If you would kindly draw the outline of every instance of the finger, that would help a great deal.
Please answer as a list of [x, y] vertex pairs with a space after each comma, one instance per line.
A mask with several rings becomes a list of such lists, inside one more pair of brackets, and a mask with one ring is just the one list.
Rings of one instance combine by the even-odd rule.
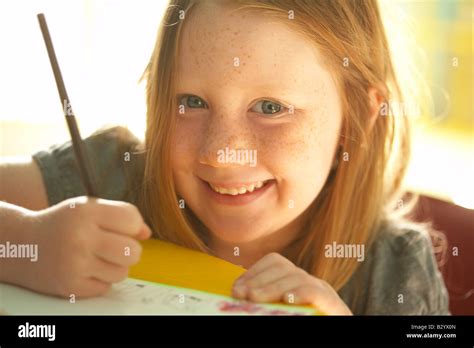
[[83, 298], [93, 297], [105, 294], [110, 288], [111, 284], [91, 277], [83, 280], [83, 290], [79, 292], [78, 293], [78, 297]]
[[115, 283], [124, 280], [128, 275], [128, 268], [123, 266], [119, 266], [110, 263], [98, 258], [97, 257], [91, 269], [90, 275], [95, 279], [107, 283]]
[[303, 274], [298, 272], [279, 279], [263, 287], [259, 288], [253, 288], [249, 289], [247, 296], [248, 299], [255, 302], [269, 302], [278, 301], [282, 300], [285, 293], [290, 290], [296, 288], [305, 284], [308, 280], [308, 275]]
[[279, 254], [277, 253], [270, 253], [265, 256], [257, 262], [246, 272], [237, 280], [246, 280], [251, 278], [268, 268], [274, 264], [279, 265], [282, 267], [286, 265], [293, 265], [291, 262]]
[[311, 305], [323, 313], [329, 314], [346, 315], [352, 315], [351, 311], [343, 301], [336, 301], [336, 297], [331, 297], [325, 292], [323, 288], [314, 284], [308, 284], [290, 290], [285, 293], [283, 298], [284, 302], [291, 304], [307, 304]]
[[94, 250], [94, 254], [100, 258], [106, 261], [119, 266], [125, 266], [127, 267], [137, 263], [140, 259], [142, 248], [139, 242], [132, 238], [106, 231], [102, 231], [98, 236]]
[[99, 216], [99, 226], [104, 229], [122, 234], [136, 237], [145, 225], [144, 221], [137, 207], [131, 204], [124, 202], [99, 199], [97, 201], [98, 204], [96, 211]]
[[259, 288], [267, 285], [268, 284], [288, 275], [291, 271], [292, 273], [294, 267], [283, 267], [277, 264], [273, 264], [254, 276], [249, 278], [239, 279], [234, 283], [233, 290], [233, 295], [238, 298], [245, 298], [249, 289], [254, 288]]
[[142, 228], [136, 237], [139, 240], [145, 240], [150, 238], [152, 234], [152, 231], [150, 227], [145, 223], [144, 223]]
[[284, 302], [291, 304], [315, 304], [321, 301], [321, 292], [318, 288], [311, 284], [312, 285], [305, 285], [295, 288], [289, 290], [284, 294], [283, 298]]

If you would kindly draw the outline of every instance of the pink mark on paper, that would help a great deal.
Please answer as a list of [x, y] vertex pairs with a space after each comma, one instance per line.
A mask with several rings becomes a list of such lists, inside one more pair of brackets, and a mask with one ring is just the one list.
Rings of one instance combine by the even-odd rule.
[[260, 305], [249, 302], [244, 301], [238, 302], [225, 301], [221, 301], [219, 304], [219, 310], [223, 312], [232, 313], [246, 313], [253, 314], [276, 315], [302, 315], [299, 313], [289, 312], [289, 311], [278, 309], [267, 309]]

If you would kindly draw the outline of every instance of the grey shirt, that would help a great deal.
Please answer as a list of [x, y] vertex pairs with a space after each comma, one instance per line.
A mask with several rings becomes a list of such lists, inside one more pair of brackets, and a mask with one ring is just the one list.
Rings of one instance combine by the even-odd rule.
[[[364, 260], [346, 284], [338, 293], [355, 314], [391, 314], [404, 315], [449, 314], [447, 292], [441, 275], [437, 267], [428, 233], [419, 225], [394, 221], [383, 224], [374, 242], [366, 253]], [[96, 177], [100, 198], [128, 201], [134, 203], [134, 194], [141, 184], [139, 178], [143, 170], [143, 155], [136, 151], [136, 146], [140, 144], [139, 140], [123, 127], [115, 127], [96, 132], [85, 140], [86, 148]], [[38, 152], [32, 156], [40, 168], [47, 193], [49, 204], [53, 205], [65, 199], [86, 194], [80, 178], [71, 143], [50, 146], [48, 150]], [[135, 186], [128, 184], [135, 181]]]

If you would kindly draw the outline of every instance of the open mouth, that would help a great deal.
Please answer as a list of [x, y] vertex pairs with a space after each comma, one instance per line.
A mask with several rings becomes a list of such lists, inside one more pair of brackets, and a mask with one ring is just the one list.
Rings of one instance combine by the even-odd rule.
[[210, 198], [216, 203], [231, 206], [239, 206], [248, 204], [260, 198], [276, 184], [276, 180], [272, 179], [247, 183], [232, 183], [234, 184], [226, 183], [211, 183], [201, 179], [204, 188]]
[[264, 181], [259, 181], [249, 184], [241, 185], [233, 187], [224, 187], [207, 182], [208, 186], [215, 192], [224, 195], [231, 195], [233, 196], [242, 195], [256, 191], [263, 188], [266, 185], [273, 180], [266, 180]]

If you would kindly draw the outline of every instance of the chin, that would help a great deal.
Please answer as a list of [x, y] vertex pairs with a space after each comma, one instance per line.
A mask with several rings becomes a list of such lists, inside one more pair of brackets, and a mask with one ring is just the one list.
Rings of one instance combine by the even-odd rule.
[[243, 226], [232, 226], [229, 224], [221, 224], [218, 226], [209, 226], [209, 229], [214, 237], [219, 239], [228, 243], [232, 243], [236, 244], [236, 245], [254, 241], [265, 235], [265, 232], [256, 230], [255, 226], [251, 226], [247, 225]]

